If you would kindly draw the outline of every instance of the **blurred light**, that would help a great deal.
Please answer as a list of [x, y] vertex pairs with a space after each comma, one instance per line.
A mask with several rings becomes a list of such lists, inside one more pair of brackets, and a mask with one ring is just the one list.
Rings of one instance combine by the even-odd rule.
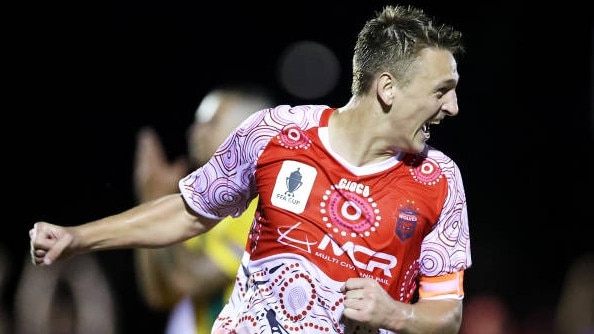
[[279, 80], [287, 92], [297, 97], [307, 99], [316, 99], [324, 96], [336, 87], [339, 78], [340, 68], [338, 59], [332, 51], [326, 46], [316, 42], [310, 41], [301, 41], [290, 45], [286, 48], [279, 59], [279, 65], [278, 70]]

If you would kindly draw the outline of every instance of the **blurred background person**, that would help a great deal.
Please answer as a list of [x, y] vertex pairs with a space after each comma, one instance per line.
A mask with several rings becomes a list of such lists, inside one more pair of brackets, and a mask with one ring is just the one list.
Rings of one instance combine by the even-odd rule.
[[594, 253], [586, 253], [576, 258], [569, 267], [563, 282], [560, 296], [555, 313], [555, 334], [594, 334]]
[[17, 286], [15, 294], [14, 321], [14, 334], [113, 334], [118, 333], [118, 326], [116, 314], [117, 305], [113, 290], [95, 254], [82, 254], [51, 267], [35, 268], [30, 260], [26, 259]]
[[12, 317], [11, 312], [6, 306], [4, 302], [4, 296], [5, 298], [8, 283], [11, 260], [4, 246], [0, 242], [0, 296], [2, 296], [2, 303], [0, 303], [0, 334], [5, 334], [12, 333]]
[[[137, 275], [142, 294], [147, 304], [156, 311], [171, 310], [164, 332], [172, 334], [194, 334], [211, 333], [211, 327], [219, 312], [226, 303], [233, 288], [234, 280], [245, 245], [256, 207], [257, 197], [241, 217], [234, 219], [228, 218], [208, 233], [164, 249], [135, 249]], [[266, 90], [259, 86], [239, 84], [216, 88], [203, 97], [196, 111], [194, 120], [187, 132], [188, 157], [180, 157], [169, 163], [167, 155], [155, 130], [150, 127], [142, 128], [138, 135], [134, 172], [135, 193], [139, 202], [147, 201], [178, 191], [178, 181], [189, 172], [207, 161], [232, 130], [253, 112], [273, 106], [275, 101]]]
[[514, 317], [509, 306], [503, 298], [494, 293], [488, 292], [480, 292], [474, 295], [469, 295], [464, 302], [462, 322], [459, 334], [514, 334], [519, 333], [517, 327]]

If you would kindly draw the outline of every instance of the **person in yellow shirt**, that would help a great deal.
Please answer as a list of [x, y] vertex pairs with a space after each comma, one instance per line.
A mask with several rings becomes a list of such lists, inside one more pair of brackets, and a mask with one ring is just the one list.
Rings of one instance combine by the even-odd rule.
[[[142, 297], [153, 310], [171, 310], [164, 333], [186, 334], [197, 334], [210, 333], [213, 321], [229, 298], [257, 204], [256, 197], [242, 216], [235, 218], [228, 217], [207, 234], [190, 239], [183, 243], [160, 249], [135, 249], [135, 256], [137, 275]], [[177, 191], [178, 180], [190, 170], [199, 166], [207, 160], [235, 127], [251, 113], [274, 105], [271, 95], [260, 87], [248, 85], [237, 85], [217, 88], [205, 95], [197, 108], [194, 121], [188, 129], [188, 156], [169, 162], [156, 131], [150, 127], [144, 128], [139, 132], [134, 171], [134, 182], [136, 197], [140, 203]]]

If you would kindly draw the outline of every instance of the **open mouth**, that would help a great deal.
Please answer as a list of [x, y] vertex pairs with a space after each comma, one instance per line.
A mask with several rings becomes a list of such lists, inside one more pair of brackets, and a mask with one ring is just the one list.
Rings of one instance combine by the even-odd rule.
[[430, 137], [430, 124], [428, 123], [424, 123], [421, 129], [421, 130], [423, 134], [425, 140], [428, 140]]

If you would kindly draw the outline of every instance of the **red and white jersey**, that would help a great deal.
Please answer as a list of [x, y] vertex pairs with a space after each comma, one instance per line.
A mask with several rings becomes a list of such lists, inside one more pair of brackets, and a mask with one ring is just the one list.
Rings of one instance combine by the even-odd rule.
[[[209, 162], [180, 181], [180, 189], [189, 206], [199, 214], [212, 218], [240, 215], [247, 207], [251, 199], [259, 194], [259, 202], [232, 297], [221, 313], [213, 330], [219, 328], [242, 333], [371, 333], [363, 326], [350, 324], [342, 318], [343, 298], [340, 288], [350, 277], [369, 277], [379, 282], [394, 300], [410, 302], [417, 287], [419, 276], [435, 277], [463, 271], [471, 265], [469, 234], [465, 193], [459, 169], [449, 157], [429, 146], [423, 155], [399, 154], [377, 164], [358, 167], [350, 164], [332, 151], [329, 144], [327, 126], [330, 115], [335, 109], [322, 105], [282, 106], [256, 112], [240, 125], [220, 147]], [[380, 329], [379, 333], [391, 333]]]

